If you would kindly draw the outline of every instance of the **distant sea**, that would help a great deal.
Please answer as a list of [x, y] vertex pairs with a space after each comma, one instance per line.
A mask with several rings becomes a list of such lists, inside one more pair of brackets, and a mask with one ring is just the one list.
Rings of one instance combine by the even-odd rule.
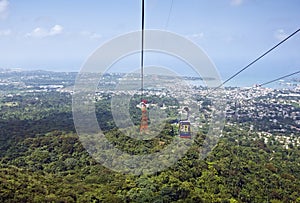
[[[246, 71], [231, 80], [224, 85], [227, 87], [251, 87], [273, 80], [282, 76], [297, 71], [295, 70], [290, 70], [270, 71], [270, 69], [262, 72], [258, 76], [254, 71]], [[292, 88], [300, 84], [300, 82], [291, 82], [293, 79], [297, 79], [300, 81], [300, 74], [291, 77], [285, 78], [284, 81], [280, 81], [274, 82], [263, 87], [278, 88]], [[180, 64], [180, 66], [175, 65], [174, 71], [181, 75], [186, 76], [190, 76], [199, 77], [194, 71], [189, 71], [190, 67], [185, 64]], [[231, 75], [235, 73], [234, 71], [222, 70], [222, 68], [219, 72], [221, 80], [224, 81], [228, 79]], [[52, 69], [44, 69], [46, 70], [58, 72], [79, 72], [81, 68], [76, 68]], [[122, 67], [116, 67], [116, 72], [120, 72], [120, 69], [126, 73], [131, 72], [130, 69], [122, 68], [125, 67], [129, 64], [122, 64]], [[203, 81], [190, 81], [196, 85], [203, 85]], [[139, 66], [137, 64], [135, 67]], [[182, 68], [175, 68], [180, 67]], [[292, 84], [286, 84], [290, 83]]]

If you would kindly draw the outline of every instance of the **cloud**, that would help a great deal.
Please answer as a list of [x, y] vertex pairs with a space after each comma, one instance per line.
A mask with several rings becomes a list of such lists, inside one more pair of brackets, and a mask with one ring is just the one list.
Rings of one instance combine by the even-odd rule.
[[8, 11], [9, 1], [7, 0], [0, 0], [0, 19], [2, 19], [6, 18]]
[[41, 38], [47, 36], [47, 31], [45, 29], [38, 27], [36, 28], [32, 31], [33, 32], [27, 33], [28, 38], [29, 37], [39, 37]]
[[274, 35], [275, 39], [280, 40], [281, 41], [287, 37], [288, 37], [288, 35], [283, 29], [279, 29], [275, 31]]
[[233, 6], [239, 6], [243, 4], [244, 2], [244, 0], [231, 0], [230, 4]]
[[62, 33], [63, 31], [63, 27], [60, 25], [56, 25], [54, 26], [49, 30], [48, 30], [44, 28], [38, 27], [33, 30], [29, 33], [26, 34], [26, 36], [31, 37], [42, 38], [52, 36], [58, 35]]
[[50, 29], [49, 35], [52, 36], [57, 35], [62, 33], [63, 29], [64, 28], [60, 25], [56, 25]]
[[0, 30], [0, 37], [4, 36], [8, 36], [11, 35], [12, 31], [9, 29], [5, 29], [7, 30]]
[[102, 36], [101, 35], [94, 32], [86, 31], [82, 31], [81, 30], [80, 35], [91, 39], [100, 39]]
[[192, 34], [191, 35], [187, 35], [187, 38], [194, 40], [200, 40], [204, 38], [204, 33], [202, 32], [198, 33]]

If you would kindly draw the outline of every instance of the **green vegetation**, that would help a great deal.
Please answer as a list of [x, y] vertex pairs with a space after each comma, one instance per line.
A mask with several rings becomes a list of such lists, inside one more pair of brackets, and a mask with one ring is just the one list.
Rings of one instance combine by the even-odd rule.
[[[6, 97], [1, 101], [0, 120], [0, 202], [231, 202], [300, 202], [300, 146], [290, 145], [287, 149], [278, 140], [271, 138], [267, 142], [255, 132], [249, 132], [248, 123], [237, 126], [226, 126], [223, 133], [224, 135], [212, 152], [203, 160], [199, 158], [199, 149], [205, 135], [200, 132], [195, 143], [184, 157], [170, 168], [152, 175], [135, 176], [113, 172], [97, 163], [85, 150], [79, 141], [74, 129], [71, 108], [71, 95], [55, 92], [35, 93]], [[136, 154], [143, 153], [150, 153], [163, 148], [162, 141], [166, 146], [173, 136], [171, 124], [167, 124], [159, 136], [149, 141], [134, 141], [123, 135], [115, 128], [109, 106], [109, 99], [103, 99], [96, 103], [97, 118], [107, 137], [118, 147], [128, 152]], [[174, 102], [166, 99], [163, 103], [168, 102]], [[4, 105], [14, 103], [18, 105]]]

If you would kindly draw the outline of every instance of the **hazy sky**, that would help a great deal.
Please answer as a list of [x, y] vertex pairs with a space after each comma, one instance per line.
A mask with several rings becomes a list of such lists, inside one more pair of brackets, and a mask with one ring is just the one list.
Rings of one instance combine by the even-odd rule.
[[[78, 71], [89, 55], [98, 47], [105, 42], [119, 35], [133, 31], [140, 30], [141, 24], [140, 16], [141, 10], [141, 0], [45, 0], [41, 1], [25, 0], [0, 0], [0, 68], [46, 69], [51, 70], [61, 70]], [[286, 36], [300, 28], [300, 0], [294, 0], [173, 0], [172, 8], [169, 14], [172, 0], [146, 0], [146, 29], [157, 29], [168, 30], [186, 37], [194, 42], [204, 50], [216, 65], [224, 77], [230, 75], [273, 46]], [[300, 69], [300, 32], [254, 66], [246, 74], [255, 76], [258, 69], [266, 74], [270, 72], [275, 73], [274, 76], [292, 72]]]

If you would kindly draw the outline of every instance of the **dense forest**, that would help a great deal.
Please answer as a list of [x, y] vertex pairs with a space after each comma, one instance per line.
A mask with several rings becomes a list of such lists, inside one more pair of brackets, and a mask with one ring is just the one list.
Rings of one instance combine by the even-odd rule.
[[[0, 109], [0, 202], [7, 202], [232, 202], [300, 202], [300, 147], [292, 144], [287, 148], [279, 141], [271, 137], [267, 141], [257, 132], [248, 130], [251, 123], [244, 122], [233, 126], [226, 125], [223, 132], [223, 136], [210, 154], [204, 159], [199, 158], [199, 149], [205, 136], [205, 129], [197, 134], [194, 144], [185, 155], [176, 164], [169, 168], [151, 175], [143, 175], [137, 176], [114, 172], [97, 163], [86, 151], [79, 140], [74, 127], [71, 107], [72, 99], [71, 94], [54, 92], [27, 93], [2, 98]], [[110, 101], [108, 97], [97, 102], [96, 107], [98, 121], [109, 139], [124, 150], [134, 153], [150, 153], [163, 147], [159, 143], [163, 142], [167, 144], [176, 134], [168, 122], [158, 137], [148, 142], [133, 142], [128, 137], [120, 135], [119, 131], [115, 128], [109, 108]], [[176, 105], [172, 99], [166, 99], [163, 103], [169, 102]], [[132, 108], [132, 114], [138, 112]], [[277, 136], [284, 136], [278, 131]], [[133, 116], [134, 120], [140, 116]]]

